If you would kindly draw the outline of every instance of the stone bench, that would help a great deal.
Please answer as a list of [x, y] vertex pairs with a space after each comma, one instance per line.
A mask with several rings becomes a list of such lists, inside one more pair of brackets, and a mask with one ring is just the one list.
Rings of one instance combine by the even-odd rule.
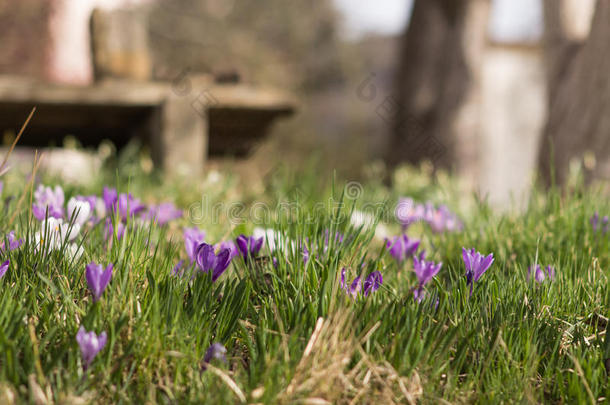
[[17, 132], [33, 106], [37, 106], [37, 110], [20, 143], [31, 146], [45, 146], [50, 143], [60, 144], [64, 136], [73, 135], [85, 146], [96, 145], [104, 139], [109, 139], [120, 147], [136, 136], [150, 147], [155, 165], [171, 173], [195, 174], [201, 172], [208, 154], [244, 156], [264, 136], [275, 119], [293, 113], [295, 103], [277, 91], [240, 84], [217, 85], [207, 76], [186, 76], [175, 82], [102, 81], [90, 86], [82, 86], [47, 84], [21, 78], [0, 76], [0, 130]]

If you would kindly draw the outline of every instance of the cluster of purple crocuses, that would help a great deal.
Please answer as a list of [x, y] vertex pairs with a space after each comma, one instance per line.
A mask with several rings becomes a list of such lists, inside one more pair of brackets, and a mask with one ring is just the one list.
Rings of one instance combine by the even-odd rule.
[[[190, 265], [196, 265], [199, 271], [203, 273], [211, 273], [214, 283], [225, 271], [235, 256], [240, 255], [246, 263], [257, 257], [264, 243], [264, 237], [260, 237], [240, 235], [233, 241], [224, 241], [214, 245], [209, 244], [205, 242], [205, 232], [196, 227], [185, 228], [183, 234], [186, 253], [190, 261]], [[172, 270], [172, 274], [179, 276], [184, 275], [184, 260], [180, 260]]]
[[417, 252], [421, 241], [410, 238], [404, 233], [391, 239], [386, 239], [386, 246], [390, 254], [396, 261], [400, 265], [410, 259], [413, 259], [413, 268], [418, 281], [418, 285], [413, 290], [414, 299], [420, 303], [423, 299], [425, 294], [424, 287], [440, 270], [442, 263], [437, 264], [431, 261], [425, 261], [425, 251], [422, 251], [418, 257]]
[[32, 213], [39, 221], [43, 221], [46, 217], [71, 221], [82, 226], [88, 221], [95, 223], [99, 222], [102, 218], [117, 215], [120, 220], [125, 221], [129, 218], [137, 216], [144, 221], [154, 221], [160, 225], [164, 225], [170, 221], [182, 217], [182, 212], [172, 203], [167, 202], [156, 205], [146, 205], [129, 193], [118, 193], [115, 188], [104, 187], [101, 196], [93, 195], [84, 196], [80, 195], [72, 197], [64, 208], [65, 197], [63, 189], [58, 185], [53, 188], [40, 184], [34, 194], [34, 201], [32, 205]]
[[[412, 198], [400, 198], [395, 211], [396, 218], [404, 230], [417, 221], [422, 221], [428, 224], [433, 232], [438, 233], [446, 231], [459, 231], [463, 229], [463, 225], [459, 218], [444, 205], [436, 207], [430, 202], [424, 204], [415, 202]], [[413, 289], [414, 299], [419, 302], [423, 299], [425, 292], [424, 287], [440, 270], [443, 264], [425, 260], [425, 251], [420, 252], [419, 257], [416, 253], [419, 246], [419, 241], [411, 239], [405, 234], [386, 240], [386, 246], [389, 252], [400, 265], [411, 257], [413, 261], [413, 266], [418, 282], [417, 286]], [[494, 259], [492, 254], [485, 256], [478, 252], [474, 248], [468, 249], [462, 248], [462, 256], [466, 270], [466, 282], [472, 296], [474, 285], [493, 263]]]
[[[65, 241], [72, 242], [82, 226], [88, 223], [98, 224], [104, 217], [108, 236], [114, 235], [120, 239], [130, 218], [138, 218], [143, 221], [153, 221], [161, 225], [181, 216], [182, 212], [170, 203], [147, 206], [129, 193], [118, 193], [115, 189], [104, 187], [101, 198], [96, 196], [75, 196], [64, 206], [64, 194], [61, 187], [50, 188], [40, 185], [35, 193], [32, 208], [33, 215], [44, 224], [37, 243], [42, 244], [44, 238], [53, 245]], [[234, 240], [224, 241], [213, 245], [205, 242], [206, 233], [195, 227], [184, 229], [184, 239], [186, 254], [192, 266], [196, 266], [200, 273], [210, 273], [213, 283], [224, 273], [234, 258], [240, 256], [246, 264], [258, 256], [265, 242], [265, 236], [239, 236]], [[416, 254], [421, 242], [404, 234], [386, 240], [386, 246], [391, 256], [400, 264], [412, 259], [414, 272], [419, 283], [412, 290], [415, 301], [421, 302], [426, 294], [424, 287], [440, 272], [442, 264], [426, 260], [425, 251]], [[434, 232], [462, 230], [462, 223], [444, 204], [437, 208], [431, 203], [415, 204], [413, 199], [400, 199], [395, 214], [404, 230], [417, 221], [425, 221]], [[353, 299], [362, 296], [367, 297], [383, 285], [383, 277], [381, 271], [372, 271], [366, 276], [358, 275], [349, 283], [346, 277], [347, 269], [342, 267], [340, 288]], [[462, 248], [462, 257], [466, 271], [466, 282], [472, 296], [474, 286], [494, 262], [493, 253], [485, 256], [474, 249]], [[107, 344], [107, 335], [105, 331], [98, 335], [93, 331], [88, 332], [81, 324], [76, 337], [82, 355], [83, 369], [87, 370], [96, 356]], [[92, 262], [86, 266], [85, 276], [94, 304], [100, 300], [112, 277], [113, 264], [105, 266]], [[544, 270], [537, 264], [528, 268], [528, 280], [532, 278], [539, 283], [555, 278], [555, 269], [549, 265]], [[225, 360], [226, 348], [219, 343], [213, 343], [207, 350], [203, 361], [202, 370], [214, 359]], [[24, 242], [11, 231], [0, 244], [0, 252], [17, 249]], [[595, 233], [600, 229], [606, 234], [608, 228], [608, 217], [601, 218], [596, 212], [590, 221]], [[184, 260], [180, 260], [172, 272], [177, 275], [183, 275]], [[0, 265], [0, 279], [4, 276], [10, 264], [8, 260]], [[301, 243], [306, 263], [310, 254], [305, 245]], [[327, 251], [330, 240], [327, 230], [323, 250]], [[336, 242], [343, 242], [343, 235], [337, 232], [334, 237]], [[113, 222], [117, 228], [115, 233]]]
[[[214, 247], [204, 242], [205, 233], [195, 228], [187, 228], [185, 232], [185, 243], [189, 256], [202, 272], [212, 272], [212, 280], [215, 281], [227, 268], [233, 256], [229, 247], [221, 247], [216, 254]], [[83, 362], [83, 369], [87, 370], [96, 356], [105, 346], [107, 342], [107, 335], [105, 331], [98, 335], [93, 331], [88, 332], [82, 325], [77, 334], [76, 339], [79, 345]], [[113, 264], [105, 266], [93, 262], [86, 266], [86, 280], [94, 302], [99, 301], [104, 291], [112, 278]], [[204, 371], [213, 359], [218, 359], [226, 362], [226, 349], [221, 343], [213, 343], [206, 352], [201, 370]], [[252, 257], [260, 250], [261, 244], [257, 240], [250, 244], [250, 239], [241, 234], [236, 243], [244, 257]]]
[[[425, 260], [425, 250], [418, 255], [416, 253], [421, 241], [410, 239], [405, 233], [390, 240], [386, 238], [386, 246], [389, 252], [399, 265], [403, 263], [409, 259], [413, 259], [413, 269], [418, 281], [417, 286], [413, 288], [414, 299], [419, 302], [423, 300], [425, 293], [424, 287], [428, 283], [438, 274], [443, 264]], [[487, 270], [494, 261], [493, 254], [486, 256], [482, 255], [473, 248], [468, 250], [462, 247], [462, 256], [466, 270], [466, 280], [470, 290], [470, 295], [472, 295], [474, 285]], [[342, 275], [342, 286], [343, 284], [343, 273]]]
[[129, 219], [136, 218], [142, 223], [153, 221], [160, 225], [181, 217], [183, 212], [176, 208], [174, 204], [168, 203], [147, 206], [129, 193], [118, 193], [116, 189], [104, 187], [101, 196], [91, 195], [86, 196], [78, 195], [71, 198], [64, 207], [65, 198], [63, 189], [59, 186], [51, 187], [39, 185], [34, 194], [34, 201], [32, 205], [32, 214], [42, 223], [41, 230], [35, 234], [36, 249], [53, 250], [65, 245], [75, 258], [82, 256], [82, 248], [75, 241], [82, 227], [88, 224], [95, 225], [104, 219], [106, 239], [111, 240], [115, 235], [118, 240], [123, 237]]
[[442, 205], [436, 207], [431, 202], [421, 203], [417, 203], [411, 198], [401, 198], [396, 206], [395, 213], [396, 218], [403, 228], [406, 229], [412, 224], [419, 221], [426, 222], [435, 233], [458, 231], [462, 230], [463, 224], [455, 214], [449, 210], [448, 206]]
[[400, 264], [404, 262], [414, 256], [420, 244], [420, 240], [411, 239], [405, 234], [394, 237], [392, 240], [386, 238], [386, 245], [389, 252], [394, 259]]
[[137, 218], [141, 221], [146, 222], [155, 222], [160, 225], [164, 225], [170, 221], [182, 217], [182, 211], [176, 208], [175, 204], [167, 202], [157, 205], [153, 205], [147, 206], [130, 193], [118, 193], [116, 189], [104, 187], [101, 200], [103, 203], [101, 207], [102, 216], [106, 215], [105, 229], [106, 239], [112, 238], [115, 233], [114, 227], [116, 224], [116, 238], [119, 240], [123, 237], [126, 227], [127, 222], [129, 218]]
[[264, 243], [264, 238], [260, 237], [240, 235], [236, 239], [235, 243], [242, 258], [247, 261], [250, 260], [258, 255]]
[[365, 279], [363, 284], [361, 276], [357, 276], [352, 282], [348, 284], [346, 278], [346, 268], [342, 268], [341, 273], [341, 283], [339, 287], [355, 300], [361, 292], [366, 298], [371, 293], [377, 291], [381, 286], [383, 282], [382, 272], [376, 271], [371, 272]]
[[[87, 332], [82, 324], [76, 336], [76, 340], [79, 345], [82, 357], [83, 365], [83, 369], [87, 370], [98, 353], [105, 347], [107, 340], [107, 335], [105, 331], [98, 335], [93, 331]], [[103, 265], [92, 262], [86, 266], [85, 275], [88, 287], [92, 295], [92, 299], [94, 303], [99, 301], [104, 291], [108, 285], [112, 277], [113, 269], [113, 264], [108, 264], [104, 269]]]
[[334, 237], [331, 237], [331, 230], [325, 229], [320, 239], [311, 240], [307, 237], [295, 241], [275, 229], [269, 228], [254, 228], [252, 236], [248, 237], [238, 238], [235, 242], [222, 242], [235, 246], [241, 256], [247, 259], [248, 255], [244, 253], [247, 247], [256, 255], [260, 249], [264, 244], [272, 255], [272, 259], [274, 266], [278, 266], [278, 258], [276, 255], [279, 251], [283, 251], [286, 256], [286, 261], [291, 252], [302, 258], [303, 263], [307, 264], [312, 255], [316, 258], [320, 259], [329, 252], [329, 246], [332, 244], [345, 244], [351, 241], [338, 231], [334, 231]]

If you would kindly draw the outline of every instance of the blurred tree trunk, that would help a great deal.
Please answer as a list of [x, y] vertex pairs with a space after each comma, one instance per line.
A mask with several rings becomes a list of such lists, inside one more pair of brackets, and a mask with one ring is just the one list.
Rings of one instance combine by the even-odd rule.
[[592, 178], [610, 178], [610, 0], [598, 0], [595, 6], [595, 10], [588, 35], [574, 35], [574, 30], [570, 28], [572, 16], [566, 10], [566, 0], [545, 0], [545, 56], [548, 70], [549, 106], [549, 114], [540, 149], [539, 158], [540, 172], [548, 186], [554, 179], [557, 184], [564, 184], [567, 178], [570, 160], [581, 157], [584, 153], [591, 153], [596, 159], [585, 159], [585, 173], [588, 180]]
[[396, 113], [391, 123], [391, 131], [387, 161], [391, 168], [402, 162], [417, 163], [425, 159], [433, 161], [436, 166], [456, 169], [460, 173], [471, 178], [476, 177], [477, 165], [476, 155], [479, 99], [480, 95], [480, 74], [488, 20], [489, 4], [488, 0], [415, 0], [411, 20], [402, 40], [396, 82]]

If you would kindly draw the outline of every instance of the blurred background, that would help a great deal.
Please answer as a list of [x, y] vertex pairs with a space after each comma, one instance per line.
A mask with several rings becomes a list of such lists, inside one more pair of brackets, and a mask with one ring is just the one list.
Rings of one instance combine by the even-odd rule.
[[38, 107], [14, 156], [28, 156], [32, 150], [48, 148], [47, 163], [81, 180], [87, 171], [94, 172], [110, 148], [120, 150], [137, 143], [147, 169], [192, 176], [228, 160], [236, 170], [245, 164], [245, 173], [267, 173], [282, 164], [298, 168], [316, 157], [321, 176], [333, 169], [352, 179], [373, 167], [381, 178], [391, 181], [393, 170], [401, 164], [423, 165], [430, 170], [447, 170], [461, 178], [464, 189], [476, 191], [498, 207], [525, 201], [533, 181], [564, 184], [574, 171], [589, 181], [608, 182], [610, 171], [610, 0], [295, 0], [0, 0], [0, 127], [5, 145], [10, 145], [33, 106]]

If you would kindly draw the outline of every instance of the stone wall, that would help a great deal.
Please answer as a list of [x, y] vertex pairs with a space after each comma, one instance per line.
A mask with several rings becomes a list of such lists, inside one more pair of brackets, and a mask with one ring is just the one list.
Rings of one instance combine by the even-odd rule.
[[27, 0], [0, 2], [0, 73], [26, 75], [38, 78], [45, 78], [49, 76], [48, 65], [51, 52], [51, 29], [50, 22], [52, 13], [55, 8], [53, 1]]

